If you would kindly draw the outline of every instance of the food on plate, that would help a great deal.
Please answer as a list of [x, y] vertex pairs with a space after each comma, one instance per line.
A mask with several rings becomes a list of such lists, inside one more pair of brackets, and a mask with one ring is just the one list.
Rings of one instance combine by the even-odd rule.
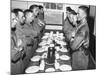
[[41, 56], [37, 55], [38, 56], [33, 56], [31, 59], [31, 61], [35, 62], [40, 60], [41, 58]]
[[39, 48], [35, 51], [38, 52], [40, 53], [46, 51], [42, 48]]
[[72, 70], [72, 67], [69, 65], [62, 65], [58, 68], [62, 71], [68, 71]]
[[44, 71], [46, 72], [54, 72], [56, 70], [53, 68], [49, 68]]
[[25, 73], [35, 73], [39, 71], [39, 66], [32, 66], [28, 67], [25, 71]]
[[67, 48], [63, 48], [59, 49], [59, 51], [64, 52], [68, 52]]
[[43, 34], [48, 35], [51, 34], [47, 32]]
[[61, 55], [59, 58], [62, 60], [70, 60], [70, 57], [66, 55]]

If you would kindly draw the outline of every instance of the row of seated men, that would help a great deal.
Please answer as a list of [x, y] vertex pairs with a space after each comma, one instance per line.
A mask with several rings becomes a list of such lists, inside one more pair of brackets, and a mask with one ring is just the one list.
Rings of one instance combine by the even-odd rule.
[[29, 60], [33, 55], [35, 52], [36, 47], [37, 49], [37, 44], [39, 41], [42, 34], [44, 30], [45, 25], [44, 18], [44, 14], [43, 7], [41, 6], [35, 5], [31, 5], [30, 8], [23, 11], [22, 9], [16, 8], [11, 11], [11, 74], [14, 75], [20, 73], [24, 73], [24, 69], [28, 66], [29, 62]]

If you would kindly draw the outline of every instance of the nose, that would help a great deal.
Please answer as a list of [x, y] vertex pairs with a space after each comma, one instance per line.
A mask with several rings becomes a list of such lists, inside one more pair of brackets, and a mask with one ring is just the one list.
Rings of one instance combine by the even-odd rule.
[[79, 14], [76, 15], [76, 16], [78, 20]]
[[25, 20], [25, 17], [23, 17], [23, 20]]

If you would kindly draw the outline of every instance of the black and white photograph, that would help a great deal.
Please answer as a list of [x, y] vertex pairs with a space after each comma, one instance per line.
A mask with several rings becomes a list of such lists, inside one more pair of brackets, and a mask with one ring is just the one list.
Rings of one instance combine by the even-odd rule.
[[24, 0], [11, 0], [10, 7], [10, 55], [10, 65], [11, 75], [26, 74], [31, 74], [42, 73], [47, 74], [45, 73], [60, 72], [66, 72], [76, 71], [91, 70], [95, 70], [96, 68], [96, 6], [94, 5], [76, 4], [68, 3], [64, 3], [48, 2]]

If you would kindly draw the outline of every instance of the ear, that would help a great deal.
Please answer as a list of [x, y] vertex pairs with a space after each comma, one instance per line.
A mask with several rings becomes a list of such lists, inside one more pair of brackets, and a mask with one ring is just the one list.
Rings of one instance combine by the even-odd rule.
[[84, 18], [88, 15], [84, 14], [83, 18]]
[[87, 16], [86, 12], [85, 15], [84, 13], [85, 17]]
[[18, 21], [18, 17], [16, 17], [17, 22]]

